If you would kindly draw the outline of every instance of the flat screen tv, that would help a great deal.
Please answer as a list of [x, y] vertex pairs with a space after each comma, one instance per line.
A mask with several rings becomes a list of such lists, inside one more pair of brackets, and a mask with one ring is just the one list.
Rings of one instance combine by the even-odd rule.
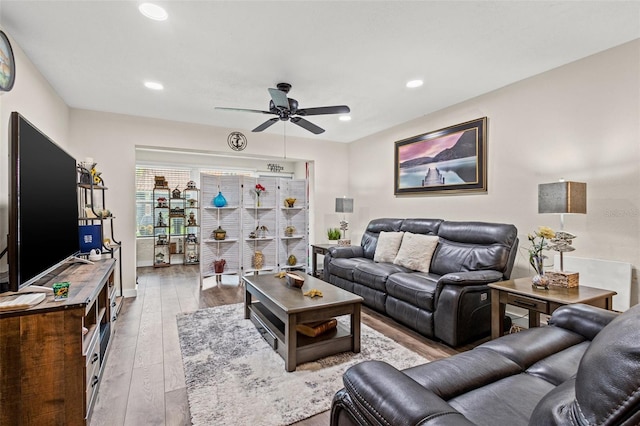
[[17, 112], [12, 112], [10, 120], [9, 175], [9, 188], [8, 277], [8, 290], [16, 291], [35, 282], [58, 267], [66, 261], [79, 253], [77, 179], [75, 159]]

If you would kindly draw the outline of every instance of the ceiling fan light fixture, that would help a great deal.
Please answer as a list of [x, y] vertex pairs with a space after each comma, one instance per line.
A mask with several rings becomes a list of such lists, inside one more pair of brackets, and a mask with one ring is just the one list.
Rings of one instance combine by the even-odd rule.
[[163, 21], [168, 19], [168, 14], [164, 8], [155, 4], [151, 3], [141, 3], [138, 8], [140, 12], [146, 17], [153, 20], [159, 21]]
[[345, 122], [351, 121], [351, 116], [349, 115], [341, 115], [340, 117], [339, 115], [339, 120]]
[[163, 87], [162, 83], [151, 81], [145, 81], [144, 84], [145, 87], [152, 90], [158, 90], [156, 91], [162, 90], [164, 89], [164, 85]]
[[416, 79], [417, 80], [412, 80], [407, 82], [406, 85], [407, 88], [417, 88], [422, 86], [424, 82], [422, 80]]

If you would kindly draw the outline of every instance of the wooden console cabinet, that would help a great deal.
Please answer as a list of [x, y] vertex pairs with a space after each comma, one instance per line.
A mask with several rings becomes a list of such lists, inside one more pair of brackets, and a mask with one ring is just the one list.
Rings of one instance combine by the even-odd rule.
[[37, 283], [51, 288], [54, 282], [70, 281], [69, 298], [63, 301], [54, 301], [52, 293], [40, 304], [27, 310], [0, 312], [0, 408], [0, 425], [64, 425], [68, 426], [88, 424], [104, 368], [110, 340], [114, 332], [113, 322], [116, 315], [116, 289], [114, 277], [115, 259], [97, 261], [94, 265], [82, 264], [73, 264], [52, 278]]

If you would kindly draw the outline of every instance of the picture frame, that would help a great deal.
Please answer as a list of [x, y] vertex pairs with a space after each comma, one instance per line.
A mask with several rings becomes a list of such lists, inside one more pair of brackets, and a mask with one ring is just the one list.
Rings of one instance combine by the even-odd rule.
[[413, 194], [422, 194], [426, 195], [487, 192], [486, 141], [487, 116], [415, 136], [395, 142], [394, 169], [394, 195]]
[[8, 38], [4, 32], [0, 30], [0, 92], [7, 92], [12, 89], [15, 81], [15, 60], [12, 48]]

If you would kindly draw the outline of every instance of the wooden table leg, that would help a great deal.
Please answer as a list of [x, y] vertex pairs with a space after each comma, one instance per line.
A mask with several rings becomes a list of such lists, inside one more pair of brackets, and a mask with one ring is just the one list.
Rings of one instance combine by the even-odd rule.
[[503, 335], [504, 335], [504, 328], [505, 304], [500, 303], [500, 291], [496, 289], [491, 289], [491, 339], [495, 339]]
[[297, 318], [296, 314], [289, 314], [285, 326], [285, 332], [284, 336], [285, 340], [285, 355], [286, 353], [285, 362], [285, 369], [288, 373], [296, 370], [297, 356], [296, 358], [297, 346], [297, 333], [296, 329], [297, 325]]
[[246, 286], [245, 286], [244, 307], [244, 318], [249, 320], [250, 316], [250, 311], [249, 307], [251, 304], [251, 295]]
[[314, 247], [314, 249], [312, 251], [312, 275], [313, 277], [317, 277], [317, 254]]
[[355, 354], [360, 352], [361, 332], [361, 308], [360, 303], [354, 304], [354, 310], [351, 316], [351, 324], [352, 346], [352, 350]]
[[536, 311], [530, 310], [529, 311], [529, 328], [539, 327], [540, 325], [540, 313]]

